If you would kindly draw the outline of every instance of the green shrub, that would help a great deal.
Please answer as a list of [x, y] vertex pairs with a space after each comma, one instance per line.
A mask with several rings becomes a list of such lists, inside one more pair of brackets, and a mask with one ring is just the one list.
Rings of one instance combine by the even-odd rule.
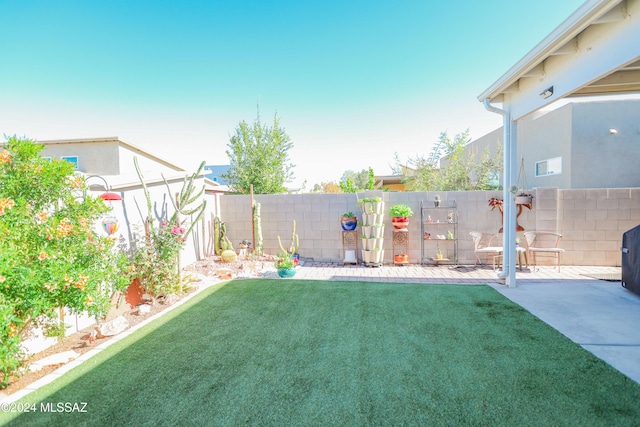
[[93, 226], [109, 209], [101, 198], [85, 197], [86, 187], [83, 177], [74, 174], [73, 164], [62, 160], [44, 160], [39, 154], [43, 147], [30, 140], [10, 137], [0, 152], [0, 301], [0, 359], [2, 366], [0, 373], [0, 388], [7, 386], [11, 375], [21, 364], [23, 355], [19, 345], [33, 327], [41, 327], [48, 336], [64, 336], [63, 318], [65, 311], [73, 313], [87, 312], [91, 315], [103, 317], [110, 307], [110, 297], [115, 290], [124, 289], [128, 284], [128, 276], [122, 273], [128, 264], [124, 254], [114, 251], [112, 240], [95, 232]]

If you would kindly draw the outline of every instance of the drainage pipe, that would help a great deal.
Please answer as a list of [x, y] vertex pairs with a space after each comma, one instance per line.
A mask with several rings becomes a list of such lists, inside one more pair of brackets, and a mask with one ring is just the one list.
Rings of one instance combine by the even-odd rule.
[[507, 280], [508, 287], [516, 287], [515, 272], [515, 232], [515, 204], [509, 190], [513, 183], [513, 164], [512, 157], [515, 157], [515, 149], [512, 149], [512, 132], [517, 131], [514, 125], [512, 129], [512, 123], [509, 112], [503, 109], [491, 105], [489, 99], [486, 99], [482, 102], [487, 110], [499, 114], [503, 116], [503, 139], [504, 143], [503, 164], [504, 171], [503, 190], [503, 208], [504, 212], [503, 231], [503, 270], [498, 273], [498, 278]]

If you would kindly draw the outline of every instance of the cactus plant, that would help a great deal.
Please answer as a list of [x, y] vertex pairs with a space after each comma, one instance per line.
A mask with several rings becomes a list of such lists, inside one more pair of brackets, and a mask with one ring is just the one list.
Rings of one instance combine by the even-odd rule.
[[299, 245], [299, 237], [297, 233], [296, 235], [296, 222], [297, 221], [293, 220], [293, 225], [291, 237], [291, 242], [288, 249], [285, 249], [282, 244], [280, 236], [278, 236], [278, 241], [282, 252], [288, 253], [292, 255], [298, 253]]

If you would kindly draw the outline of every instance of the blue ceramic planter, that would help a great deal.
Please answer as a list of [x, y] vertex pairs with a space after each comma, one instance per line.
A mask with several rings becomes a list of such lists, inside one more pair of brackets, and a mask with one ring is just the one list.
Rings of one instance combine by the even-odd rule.
[[357, 225], [357, 218], [342, 218], [341, 223], [342, 229], [345, 231], [351, 231], [356, 229]]
[[295, 275], [296, 271], [293, 267], [292, 269], [278, 269], [277, 272], [280, 278], [287, 278], [292, 277]]

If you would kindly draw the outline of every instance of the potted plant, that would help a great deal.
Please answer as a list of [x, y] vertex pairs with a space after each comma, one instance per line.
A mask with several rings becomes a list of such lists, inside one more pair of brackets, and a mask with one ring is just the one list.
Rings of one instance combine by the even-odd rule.
[[532, 203], [533, 195], [530, 193], [520, 190], [516, 195], [514, 200], [516, 204], [521, 205], [529, 205]]
[[398, 204], [391, 206], [390, 215], [392, 218], [392, 223], [395, 229], [407, 229], [409, 222], [409, 218], [413, 215], [413, 211], [408, 205], [404, 204]]
[[370, 198], [361, 198], [363, 199], [359, 199], [358, 203], [361, 207], [362, 210], [364, 214], [372, 214], [373, 212], [373, 208], [372, 199]]
[[296, 231], [296, 222], [297, 221], [293, 220], [293, 225], [291, 237], [291, 242], [289, 248], [287, 249], [284, 248], [281, 241], [280, 236], [277, 236], [278, 242], [282, 253], [286, 253], [290, 255], [295, 259], [296, 263], [299, 262], [299, 237]]
[[274, 264], [277, 270], [278, 276], [284, 278], [289, 277], [293, 277], [296, 272], [295, 268], [296, 264], [294, 257], [290, 254], [286, 252], [281, 252], [276, 258]]
[[357, 218], [354, 214], [354, 213], [350, 211], [342, 214], [341, 219], [341, 225], [343, 230], [346, 231], [351, 231], [356, 229], [357, 225]]
[[408, 263], [408, 255], [402, 252], [400, 254], [394, 255], [394, 262], [397, 263]]
[[435, 195], [434, 198], [434, 205], [435, 207], [439, 207], [441, 203], [441, 199], [439, 195]]
[[381, 214], [382, 212], [383, 205], [382, 198], [380, 197], [373, 197], [371, 200], [372, 204], [373, 212], [377, 214]]

